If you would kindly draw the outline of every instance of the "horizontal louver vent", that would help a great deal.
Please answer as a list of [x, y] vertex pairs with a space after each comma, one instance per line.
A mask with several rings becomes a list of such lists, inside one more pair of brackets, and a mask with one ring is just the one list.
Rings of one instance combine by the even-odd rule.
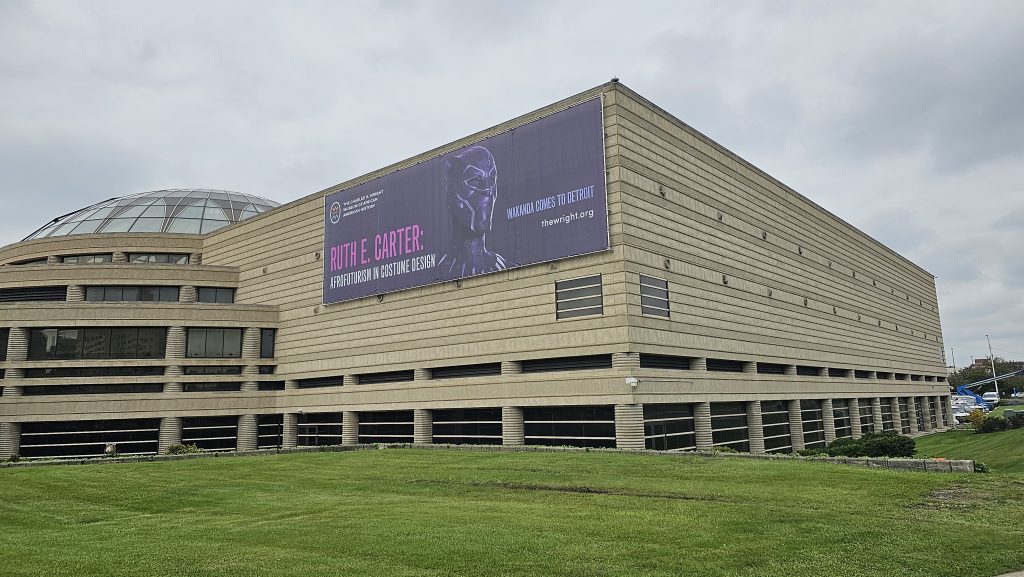
[[821, 367], [805, 366], [797, 366], [797, 375], [804, 376], [818, 376], [821, 371]]
[[442, 379], [479, 376], [501, 375], [501, 363], [485, 363], [483, 364], [477, 364], [457, 366], [441, 367], [434, 368], [430, 371], [433, 379]]
[[564, 319], [582, 316], [603, 314], [602, 279], [600, 275], [555, 282], [556, 308], [556, 319]]
[[741, 361], [722, 359], [716, 359], [708, 358], [706, 361], [708, 371], [725, 372], [742, 372], [744, 363]]
[[646, 368], [665, 369], [686, 370], [690, 369], [692, 359], [688, 357], [652, 354], [640, 353], [640, 368]]
[[343, 375], [333, 375], [335, 376], [301, 379], [297, 380], [298, 389], [330, 387], [341, 386], [344, 384], [344, 379]]
[[522, 361], [522, 373], [528, 373], [577, 370], [612, 368], [612, 364], [611, 355], [586, 355], [588, 356], [563, 357]]
[[28, 302], [51, 301], [66, 301], [67, 286], [47, 286], [45, 287], [24, 287], [0, 289], [0, 303], [9, 302]]
[[760, 374], [784, 375], [786, 370], [786, 365], [771, 363], [762, 363], [760, 361], [757, 365], [757, 372]]
[[402, 370], [400, 371], [392, 371], [373, 373], [362, 374], [358, 376], [358, 380], [359, 384], [378, 384], [410, 381], [414, 380], [414, 370]]
[[664, 317], [668, 318], [670, 315], [669, 304], [668, 281], [646, 276], [640, 274], [641, 313], [647, 315], [651, 315]]

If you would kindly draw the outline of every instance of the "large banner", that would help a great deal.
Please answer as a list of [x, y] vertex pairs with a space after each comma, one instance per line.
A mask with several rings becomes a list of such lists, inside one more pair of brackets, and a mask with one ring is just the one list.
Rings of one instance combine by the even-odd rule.
[[593, 99], [454, 151], [326, 197], [323, 302], [327, 304], [451, 280], [459, 279], [609, 249], [601, 99]]

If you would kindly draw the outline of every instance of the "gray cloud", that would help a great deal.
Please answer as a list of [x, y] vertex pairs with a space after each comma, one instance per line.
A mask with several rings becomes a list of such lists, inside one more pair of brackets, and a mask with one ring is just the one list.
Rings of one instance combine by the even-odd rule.
[[630, 3], [549, 1], [474, 3], [453, 0], [361, 3], [183, 2], [159, 4], [110, 0], [103, 2], [3, 2], [0, 11], [0, 244], [17, 241], [52, 217], [105, 198], [157, 188], [199, 186], [234, 189], [286, 202], [481, 129], [617, 76], [656, 103], [937, 275], [947, 345], [981, 354], [986, 331], [1002, 349], [1024, 351], [1024, 333], [1012, 320], [1024, 304], [1024, 267], [1018, 253], [1024, 239], [1024, 114], [1018, 105], [1024, 82], [1017, 60], [1024, 51], [1024, 6], [1016, 2], [860, 2], [856, 3], [660, 1]]

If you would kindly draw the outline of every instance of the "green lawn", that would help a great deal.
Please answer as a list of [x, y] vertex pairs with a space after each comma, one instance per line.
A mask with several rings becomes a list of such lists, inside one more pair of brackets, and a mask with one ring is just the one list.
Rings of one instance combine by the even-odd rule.
[[553, 576], [929, 576], [989, 576], [1024, 567], [1024, 481], [1008, 475], [909, 473], [808, 462], [592, 453], [524, 453], [389, 449], [385, 450], [222, 458], [152, 463], [0, 469], [0, 575], [222, 576], [327, 575], [429, 576], [494, 575]]
[[970, 430], [957, 430], [929, 435], [917, 439], [917, 454], [935, 457], [944, 457], [952, 459], [971, 459], [983, 462], [995, 472], [1019, 475], [1024, 475], [1024, 428], [993, 433], [977, 434]]

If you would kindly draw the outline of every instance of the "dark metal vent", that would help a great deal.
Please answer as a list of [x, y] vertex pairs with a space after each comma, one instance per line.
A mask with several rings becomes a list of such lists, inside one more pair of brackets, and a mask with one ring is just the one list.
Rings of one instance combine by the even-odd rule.
[[640, 353], [640, 368], [647, 368], [683, 370], [689, 370], [691, 365], [692, 358], [679, 356]]
[[501, 363], [485, 363], [478, 364], [455, 366], [439, 367], [431, 369], [431, 377], [435, 379], [442, 379], [468, 377], [496, 375], [501, 375]]
[[67, 293], [67, 286], [45, 286], [43, 287], [24, 287], [0, 289], [0, 303], [19, 302], [65, 301]]
[[522, 373], [528, 373], [596, 369], [612, 368], [611, 354], [604, 355], [592, 355], [528, 360], [522, 361]]

